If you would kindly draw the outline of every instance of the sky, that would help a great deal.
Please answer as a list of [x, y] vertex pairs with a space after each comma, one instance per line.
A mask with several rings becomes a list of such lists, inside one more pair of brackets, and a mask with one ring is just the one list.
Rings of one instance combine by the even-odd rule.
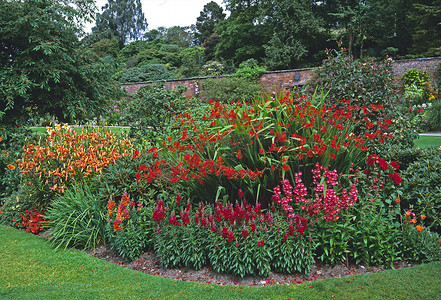
[[[217, 3], [225, 9], [225, 7], [222, 3], [222, 0], [141, 0], [142, 8], [148, 24], [148, 31], [163, 26], [163, 27], [182, 26], [188, 26], [196, 23], [197, 18], [205, 5], [210, 2], [213, 1]], [[96, 0], [96, 5], [99, 10], [107, 3], [107, 0]], [[90, 31], [94, 24], [90, 24], [85, 26], [86, 31]]]

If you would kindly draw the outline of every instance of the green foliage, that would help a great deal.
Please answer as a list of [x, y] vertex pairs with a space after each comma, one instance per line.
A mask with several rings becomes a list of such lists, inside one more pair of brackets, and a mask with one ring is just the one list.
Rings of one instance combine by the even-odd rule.
[[107, 202], [108, 216], [106, 230], [106, 238], [109, 243], [109, 246], [125, 259], [132, 261], [136, 259], [149, 248], [152, 246], [153, 231], [152, 218], [153, 201], [147, 202], [145, 207], [142, 203], [136, 204], [133, 200], [129, 199], [127, 195], [123, 194], [118, 206], [112, 198]]
[[94, 248], [104, 242], [105, 226], [106, 222], [105, 203], [97, 198], [89, 185], [85, 184], [80, 186], [76, 185], [67, 189], [64, 194], [59, 196], [48, 210], [45, 218], [49, 221], [49, 228], [51, 233], [50, 240], [55, 249], [59, 248], [76, 247], [87, 249]]
[[[66, 1], [61, 4], [57, 1], [33, 1], [1, 1], [0, 6], [0, 38], [3, 42], [0, 57], [0, 78], [2, 83], [0, 91], [0, 118], [2, 123], [11, 123], [22, 122], [28, 119], [30, 112], [49, 113], [56, 116], [60, 121], [81, 121], [94, 116], [110, 97], [118, 98], [122, 90], [110, 78], [109, 73], [112, 69], [104, 62], [99, 60], [89, 51], [80, 47], [77, 35], [82, 35], [79, 25], [86, 16], [82, 11], [77, 11]], [[84, 1], [82, 8], [86, 8], [92, 5], [90, 1]]]
[[266, 69], [267, 68], [258, 66], [257, 60], [253, 59], [248, 59], [240, 64], [239, 68], [237, 69], [235, 73], [230, 76], [234, 77], [243, 78], [248, 80], [251, 81], [258, 81], [260, 77], [266, 70]]
[[[161, 264], [168, 268], [188, 267], [198, 269], [205, 265], [211, 266], [216, 272], [232, 274], [243, 278], [250, 275], [264, 277], [268, 276], [271, 270], [283, 273], [308, 273], [313, 262], [312, 244], [307, 237], [297, 233], [297, 221], [288, 219], [278, 212], [264, 214], [260, 213], [260, 206], [253, 207], [245, 203], [221, 207], [220, 203], [205, 206], [201, 204], [197, 209], [191, 209], [189, 205], [184, 209], [179, 204], [172, 206], [180, 211], [179, 215], [170, 207], [165, 207], [163, 201], [159, 200], [153, 213], [154, 219], [158, 224], [155, 241], [155, 250], [161, 260]], [[243, 220], [237, 220], [239, 209], [246, 209], [242, 213]], [[222, 213], [225, 219], [222, 223]], [[245, 213], [252, 218], [245, 217]]]
[[[17, 163], [21, 156], [24, 145], [37, 139], [37, 135], [31, 132], [30, 130], [20, 126], [14, 126], [12, 127], [0, 127], [0, 198], [12, 196], [10, 195], [18, 190], [21, 182], [20, 168], [19, 168]], [[2, 204], [0, 200], [0, 205]]]
[[96, 188], [95, 194], [100, 201], [106, 201], [109, 199], [118, 199], [125, 193], [131, 195], [131, 198], [142, 203], [147, 204], [150, 199], [155, 199], [160, 192], [166, 187], [162, 186], [158, 186], [142, 181], [136, 181], [136, 175], [139, 171], [139, 166], [143, 164], [147, 164], [151, 163], [155, 160], [149, 152], [142, 150], [140, 151], [136, 150], [134, 155], [121, 158], [114, 163], [106, 167], [103, 171], [100, 176], [92, 179], [92, 183]]
[[108, 0], [106, 4], [102, 8], [102, 13], [97, 15], [96, 20], [96, 26], [92, 28], [93, 32], [107, 38], [117, 38], [118, 42], [119, 48], [123, 48], [127, 41], [131, 39], [134, 40], [139, 39], [147, 28], [147, 20], [145, 19], [140, 0]]
[[401, 202], [404, 210], [412, 207], [414, 212], [418, 215], [423, 214], [427, 216], [426, 223], [439, 233], [441, 229], [441, 174], [439, 170], [441, 169], [441, 151], [437, 148], [427, 148], [422, 150], [421, 154], [416, 161], [410, 164], [408, 168], [402, 172], [403, 180], [403, 184], [400, 190], [404, 196]]
[[190, 48], [183, 49], [179, 54], [182, 63], [179, 72], [183, 77], [194, 77], [199, 75], [201, 67], [205, 64], [205, 58], [204, 49], [201, 47], [194, 47]]
[[143, 141], [149, 141], [164, 134], [164, 132], [168, 130], [171, 124], [171, 120], [175, 115], [181, 112], [187, 100], [182, 95], [186, 88], [180, 86], [175, 90], [169, 90], [165, 89], [164, 84], [157, 84], [152, 86], [148, 85], [142, 86], [133, 97], [127, 112], [127, 119], [131, 126], [130, 135]]
[[347, 55], [344, 50], [339, 51], [327, 50], [328, 58], [320, 68], [314, 71], [318, 76], [315, 80], [311, 82], [312, 87], [318, 88], [328, 92], [327, 99], [328, 103], [332, 104], [341, 99], [349, 99], [353, 105], [367, 106], [371, 104], [380, 104], [387, 108], [396, 95], [394, 92], [392, 62], [390, 59], [378, 62], [371, 60], [363, 61], [359, 60], [355, 60], [353, 56]]
[[411, 163], [412, 163], [418, 160], [424, 152], [421, 149], [414, 147], [403, 148], [402, 146], [398, 145], [390, 145], [392, 146], [388, 147], [387, 151], [382, 153], [385, 157], [393, 161], [394, 161], [398, 162], [400, 167], [399, 170], [403, 171], [407, 169]]
[[147, 64], [139, 67], [135, 67], [127, 69], [120, 75], [118, 79], [120, 83], [132, 82], [155, 81], [170, 79], [176, 76], [163, 65], [161, 64]]
[[223, 74], [223, 70], [224, 68], [222, 64], [222, 63], [215, 61], [210, 61], [203, 65], [201, 69], [201, 75], [208, 76], [218, 76], [222, 74]]
[[420, 232], [416, 230], [415, 226], [412, 226], [408, 221], [403, 224], [402, 236], [403, 250], [402, 249], [404, 258], [410, 261], [413, 261], [426, 263], [441, 260], [441, 245], [440, 241], [441, 237], [439, 233], [435, 232], [425, 229]]
[[204, 6], [195, 24], [197, 32], [196, 32], [195, 36], [199, 43], [199, 44], [203, 44], [208, 37], [214, 33], [215, 27], [220, 21], [225, 19], [225, 14], [222, 7], [214, 1], [211, 1]]
[[118, 41], [115, 37], [111, 39], [102, 39], [96, 42], [92, 45], [92, 52], [93, 52], [98, 56], [102, 58], [108, 56], [112, 56], [110, 57], [115, 58], [117, 57], [119, 52]]
[[255, 83], [250, 83], [247, 79], [236, 77], [223, 77], [215, 79], [206, 79], [202, 84], [202, 90], [201, 92], [204, 98], [208, 100], [215, 100], [220, 102], [241, 101], [249, 101], [250, 99], [254, 99], [262, 95], [263, 91], [259, 84]]
[[427, 122], [427, 126], [429, 130], [436, 131], [441, 131], [441, 98], [438, 98], [438, 99], [434, 101], [428, 111]]
[[427, 72], [422, 70], [416, 69], [412, 69], [406, 71], [401, 78], [405, 86], [415, 85], [417, 88], [423, 90], [425, 86], [426, 83], [430, 81], [430, 78]]

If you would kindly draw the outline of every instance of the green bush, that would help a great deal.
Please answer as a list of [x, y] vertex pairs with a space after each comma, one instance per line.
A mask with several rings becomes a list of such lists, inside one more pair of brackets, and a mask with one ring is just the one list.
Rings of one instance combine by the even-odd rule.
[[422, 231], [418, 231], [415, 226], [414, 226], [407, 220], [403, 223], [402, 234], [401, 238], [402, 240], [402, 258], [410, 261], [421, 262], [426, 263], [441, 260], [441, 243], [440, 245], [441, 236], [436, 232], [432, 232], [428, 229], [423, 229]]
[[399, 169], [402, 171], [407, 169], [410, 164], [418, 160], [421, 155], [423, 154], [423, 150], [419, 148], [413, 147], [403, 148], [402, 146], [396, 145], [392, 145], [386, 149], [388, 150], [382, 153], [384, 157], [397, 162], [399, 163], [400, 167]]
[[410, 69], [412, 70], [407, 70], [402, 77], [402, 80], [405, 86], [416, 85], [419, 89], [423, 90], [425, 86], [426, 83], [430, 81], [430, 79], [429, 74], [425, 71], [417, 69]]
[[170, 90], [166, 89], [164, 84], [157, 84], [152, 86], [148, 85], [142, 86], [133, 97], [126, 113], [126, 120], [131, 126], [130, 135], [140, 141], [152, 141], [156, 138], [163, 135], [166, 131], [170, 129], [171, 119], [177, 114], [181, 113], [187, 100], [183, 95], [185, 87], [180, 86], [175, 90]]
[[344, 51], [327, 50], [328, 59], [323, 62], [322, 66], [314, 71], [318, 76], [309, 83], [313, 90], [317, 89], [322, 89], [328, 93], [327, 98], [328, 103], [333, 104], [341, 100], [341, 98], [350, 100], [352, 105], [360, 105], [360, 106], [373, 104], [377, 105], [380, 104], [387, 108], [391, 100], [396, 97], [395, 90], [393, 83], [393, 71], [392, 60], [388, 59], [381, 61], [375, 61], [371, 59], [365, 61], [359, 60], [355, 60], [352, 56], [348, 56]]
[[422, 214], [427, 216], [426, 222], [438, 232], [441, 232], [441, 150], [437, 148], [428, 148], [423, 150], [419, 158], [410, 164], [408, 168], [402, 172], [403, 181], [400, 194], [404, 195], [401, 202], [404, 209], [408, 209], [413, 207], [414, 212], [418, 215]]
[[429, 130], [436, 131], [440, 131], [441, 129], [441, 98], [439, 98], [435, 101], [434, 101], [429, 109], [427, 119], [427, 125], [429, 129]]
[[120, 83], [133, 82], [154, 81], [170, 79], [176, 77], [173, 73], [167, 70], [165, 66], [161, 64], [148, 64], [138, 67], [129, 68], [120, 75], [119, 80]]
[[257, 60], [253, 59], [248, 59], [240, 64], [239, 67], [234, 74], [230, 75], [233, 77], [237, 77], [247, 79], [250, 81], [258, 81], [258, 80], [262, 74], [267, 70], [265, 69], [267, 68], [258, 66]]
[[[20, 169], [17, 162], [21, 157], [22, 150], [24, 145], [38, 138], [38, 136], [22, 126], [15, 127], [0, 127], [0, 198], [8, 197], [19, 188], [21, 181]], [[0, 206], [2, 203], [0, 199]]]
[[249, 101], [258, 97], [263, 94], [263, 90], [260, 85], [256, 83], [252, 83], [248, 80], [244, 78], [234, 77], [224, 77], [216, 79], [209, 79], [205, 80], [202, 84], [202, 93], [203, 97], [207, 100], [215, 100], [219, 102], [242, 101]]
[[106, 238], [111, 248], [124, 258], [131, 261], [136, 259], [149, 248], [152, 247], [153, 228], [152, 223], [152, 217], [153, 203], [147, 203], [145, 206], [141, 203], [136, 203], [125, 194], [123, 194], [118, 205], [112, 198], [107, 202], [108, 220], [106, 227]]
[[70, 246], [84, 248], [94, 248], [105, 241], [105, 230], [106, 219], [105, 202], [99, 201], [91, 189], [87, 184], [77, 185], [67, 189], [62, 195], [58, 196], [52, 205], [48, 210], [45, 218], [49, 220], [50, 242], [56, 248], [66, 248]]

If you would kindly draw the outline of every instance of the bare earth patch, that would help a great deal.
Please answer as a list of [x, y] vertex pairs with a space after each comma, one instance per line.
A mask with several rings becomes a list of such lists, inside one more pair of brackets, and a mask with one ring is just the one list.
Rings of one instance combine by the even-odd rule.
[[[302, 283], [308, 281], [337, 277], [342, 277], [372, 273], [388, 269], [387, 267], [382, 266], [346, 265], [342, 263], [333, 266], [323, 265], [317, 263], [313, 266], [309, 275], [297, 274], [280, 274], [271, 272], [269, 276], [265, 278], [248, 276], [243, 278], [231, 275], [217, 273], [210, 267], [204, 267], [200, 270], [193, 270], [188, 268], [174, 269], [164, 269], [161, 264], [158, 258], [154, 252], [146, 252], [139, 258], [132, 262], [127, 261], [120, 257], [117, 253], [106, 246], [102, 246], [94, 249], [84, 251], [93, 256], [126, 268], [157, 276], [184, 281], [191, 281], [203, 283], [222, 285], [257, 286], [261, 286], [279, 284], [285, 285]], [[393, 265], [397, 269], [414, 265], [406, 262], [398, 262]]]

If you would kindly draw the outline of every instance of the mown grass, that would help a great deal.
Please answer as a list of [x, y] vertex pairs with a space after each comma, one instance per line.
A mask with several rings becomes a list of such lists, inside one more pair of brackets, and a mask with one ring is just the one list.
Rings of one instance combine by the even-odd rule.
[[434, 147], [440, 147], [441, 145], [441, 136], [419, 136], [419, 138], [415, 140], [414, 141], [414, 145], [419, 148]]
[[[127, 127], [117, 127], [109, 126], [104, 128], [114, 133], [118, 133], [119, 134], [128, 132], [130, 129]], [[34, 127], [29, 129], [33, 130], [32, 131], [40, 135], [43, 135], [47, 133], [47, 129], [44, 127]], [[79, 131], [84, 127], [71, 126], [71, 128], [75, 129], [75, 130]]]
[[232, 299], [236, 298], [257, 299], [379, 299], [440, 299], [441, 291], [441, 261], [404, 269], [383, 271], [379, 273], [309, 282], [300, 285], [257, 287], [225, 286], [217, 286], [192, 282], [182, 282], [149, 275], [120, 267], [92, 257], [81, 251], [73, 249], [54, 251], [46, 240], [28, 233], [5, 226], [0, 224], [0, 298], [5, 299], [148, 299], [152, 298], [171, 299]]

